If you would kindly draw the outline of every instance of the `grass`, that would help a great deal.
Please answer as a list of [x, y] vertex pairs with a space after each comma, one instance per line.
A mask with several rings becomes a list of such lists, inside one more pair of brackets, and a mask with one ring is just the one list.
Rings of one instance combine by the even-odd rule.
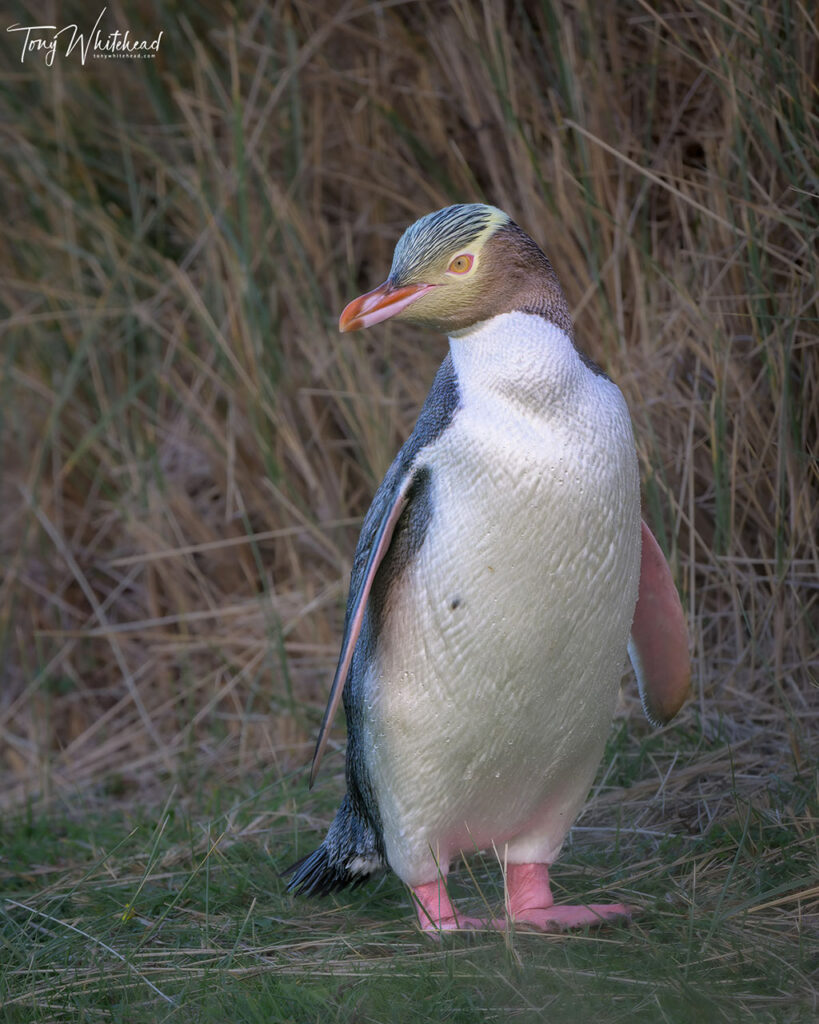
[[[802, 3], [588, 3], [316, 4], [297, 0], [283, 8], [123, 4], [105, 17], [138, 38], [164, 33], [156, 61], [18, 60], [17, 41], [0, 46], [3, 123], [0, 368], [0, 664], [0, 1020], [543, 1020], [813, 1020], [817, 1007], [817, 464], [819, 374], [817, 32]], [[575, 936], [481, 936], [433, 946], [414, 929], [405, 893], [394, 877], [336, 900], [292, 902], [277, 873], [318, 841], [342, 792], [340, 738], [312, 795], [304, 774], [337, 653], [349, 565], [360, 521], [379, 479], [414, 421], [446, 342], [389, 324], [363, 336], [338, 336], [334, 322], [345, 301], [383, 279], [399, 231], [420, 214], [453, 201], [488, 200], [505, 209], [545, 247], [564, 282], [582, 345], [621, 386], [633, 414], [647, 517], [670, 556], [687, 611], [694, 659], [695, 697], [671, 728], [650, 731], [629, 680], [589, 805], [553, 873], [561, 900], [599, 892], [643, 907], [632, 928]], [[502, 906], [500, 871], [487, 857], [456, 875], [460, 898]], [[67, 3], [55, 17], [85, 25], [85, 9]]]
[[[325, 818], [332, 808], [325, 793], [310, 799], [276, 773], [252, 785], [209, 786], [207, 794], [189, 801], [173, 786], [161, 811], [108, 798], [78, 814], [39, 815], [32, 811], [4, 823], [0, 940], [4, 947], [3, 1020], [192, 1020], [203, 1021], [543, 1019], [584, 1019], [605, 1006], [604, 1020], [812, 1020], [809, 973], [815, 965], [815, 948], [800, 913], [817, 896], [812, 834], [805, 824], [816, 811], [810, 774], [772, 786], [765, 805], [724, 788], [732, 807], [704, 827], [689, 819], [672, 830], [650, 819], [645, 800], [633, 794], [630, 779], [639, 776], [645, 751], [630, 749], [618, 732], [611, 741], [609, 756], [624, 778], [606, 782], [580, 822], [555, 878], [560, 895], [592, 900], [613, 892], [643, 908], [631, 927], [565, 937], [519, 934], [457, 938], [435, 946], [413, 926], [403, 888], [394, 877], [296, 913], [278, 872], [291, 848], [294, 816]], [[489, 858], [478, 858], [453, 878], [456, 894], [465, 902], [503, 906], [499, 872]], [[693, 732], [684, 737], [715, 765], [731, 760], [731, 751], [721, 739], [707, 744]]]

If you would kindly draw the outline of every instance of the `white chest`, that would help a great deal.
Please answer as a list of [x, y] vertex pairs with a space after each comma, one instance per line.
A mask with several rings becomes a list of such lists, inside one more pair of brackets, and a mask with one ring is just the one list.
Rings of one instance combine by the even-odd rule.
[[504, 342], [474, 334], [451, 343], [462, 403], [449, 428], [417, 458], [431, 470], [432, 514], [423, 544], [395, 590], [367, 684], [369, 769], [377, 793], [391, 865], [406, 878], [418, 873], [424, 845], [455, 852], [460, 845], [497, 843], [517, 833], [570, 775], [586, 777], [596, 766], [609, 725], [635, 603], [639, 569], [639, 480], [628, 412], [616, 386], [584, 368], [565, 335], [534, 317], [512, 313]]

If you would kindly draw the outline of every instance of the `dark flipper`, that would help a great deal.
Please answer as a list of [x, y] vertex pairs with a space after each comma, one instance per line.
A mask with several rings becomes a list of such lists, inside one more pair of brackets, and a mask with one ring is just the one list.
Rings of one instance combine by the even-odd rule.
[[367, 603], [377, 572], [389, 549], [397, 525], [408, 503], [413, 485], [420, 474], [412, 468], [418, 453], [438, 437], [451, 421], [459, 401], [457, 383], [450, 354], [446, 356], [439, 370], [413, 432], [397, 455], [375, 495], [364, 522], [355, 554], [346, 613], [343, 643], [326, 710], [321, 725], [311, 767], [310, 784], [312, 788], [327, 742], [330, 728], [342, 696], [364, 620]]
[[298, 894], [319, 895], [362, 883], [386, 867], [378, 802], [371, 783], [362, 744], [362, 726], [366, 718], [361, 682], [376, 649], [379, 626], [391, 585], [422, 544], [430, 513], [429, 500], [430, 472], [416, 456], [448, 426], [458, 407], [459, 395], [452, 359], [448, 354], [440, 368], [414, 430], [394, 460], [375, 495], [366, 515], [353, 561], [342, 648], [314, 757], [311, 785], [325, 746], [332, 721], [342, 696], [348, 723], [346, 770], [348, 791], [320, 848], [284, 872], [292, 876], [287, 889]]
[[324, 716], [321, 725], [312, 763], [309, 783], [312, 788], [327, 742], [330, 728], [341, 700], [343, 690], [348, 674], [354, 650], [360, 634], [367, 602], [376, 573], [389, 547], [397, 523], [406, 506], [410, 489], [415, 475], [410, 472], [404, 476], [394, 493], [382, 519], [372, 545], [364, 573], [356, 594], [352, 596], [346, 633]]

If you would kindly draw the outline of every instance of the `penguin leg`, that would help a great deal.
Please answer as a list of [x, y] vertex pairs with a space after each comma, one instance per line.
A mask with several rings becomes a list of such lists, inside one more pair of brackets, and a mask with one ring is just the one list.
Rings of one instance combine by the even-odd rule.
[[456, 913], [455, 909], [448, 896], [445, 877], [439, 876], [435, 881], [412, 887], [412, 892], [421, 928], [426, 932], [440, 933], [444, 931], [478, 929], [489, 927], [487, 922]]
[[[508, 919], [515, 924], [527, 924], [544, 931], [558, 931], [578, 927], [599, 925], [608, 920], [631, 917], [633, 909], [625, 904], [590, 904], [583, 906], [560, 905], [555, 907], [549, 881], [548, 865], [544, 863], [524, 863], [520, 864], [508, 864], [506, 881]], [[500, 929], [507, 927], [506, 921], [497, 921], [493, 924]]]

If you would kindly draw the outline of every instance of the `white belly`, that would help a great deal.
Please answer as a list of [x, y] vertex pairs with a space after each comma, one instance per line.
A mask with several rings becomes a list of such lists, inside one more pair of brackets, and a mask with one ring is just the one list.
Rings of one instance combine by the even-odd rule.
[[380, 810], [387, 857], [392, 868], [410, 885], [430, 881], [459, 851], [507, 846], [509, 860], [553, 860], [587, 793], [606, 741], [623, 666], [639, 580], [639, 481], [628, 413], [616, 387], [586, 371], [573, 410], [535, 417], [494, 393], [476, 400], [469, 388], [450, 428], [419, 457], [432, 471], [432, 517], [422, 546], [390, 596], [389, 609], [364, 689], [367, 707], [363, 747]]

